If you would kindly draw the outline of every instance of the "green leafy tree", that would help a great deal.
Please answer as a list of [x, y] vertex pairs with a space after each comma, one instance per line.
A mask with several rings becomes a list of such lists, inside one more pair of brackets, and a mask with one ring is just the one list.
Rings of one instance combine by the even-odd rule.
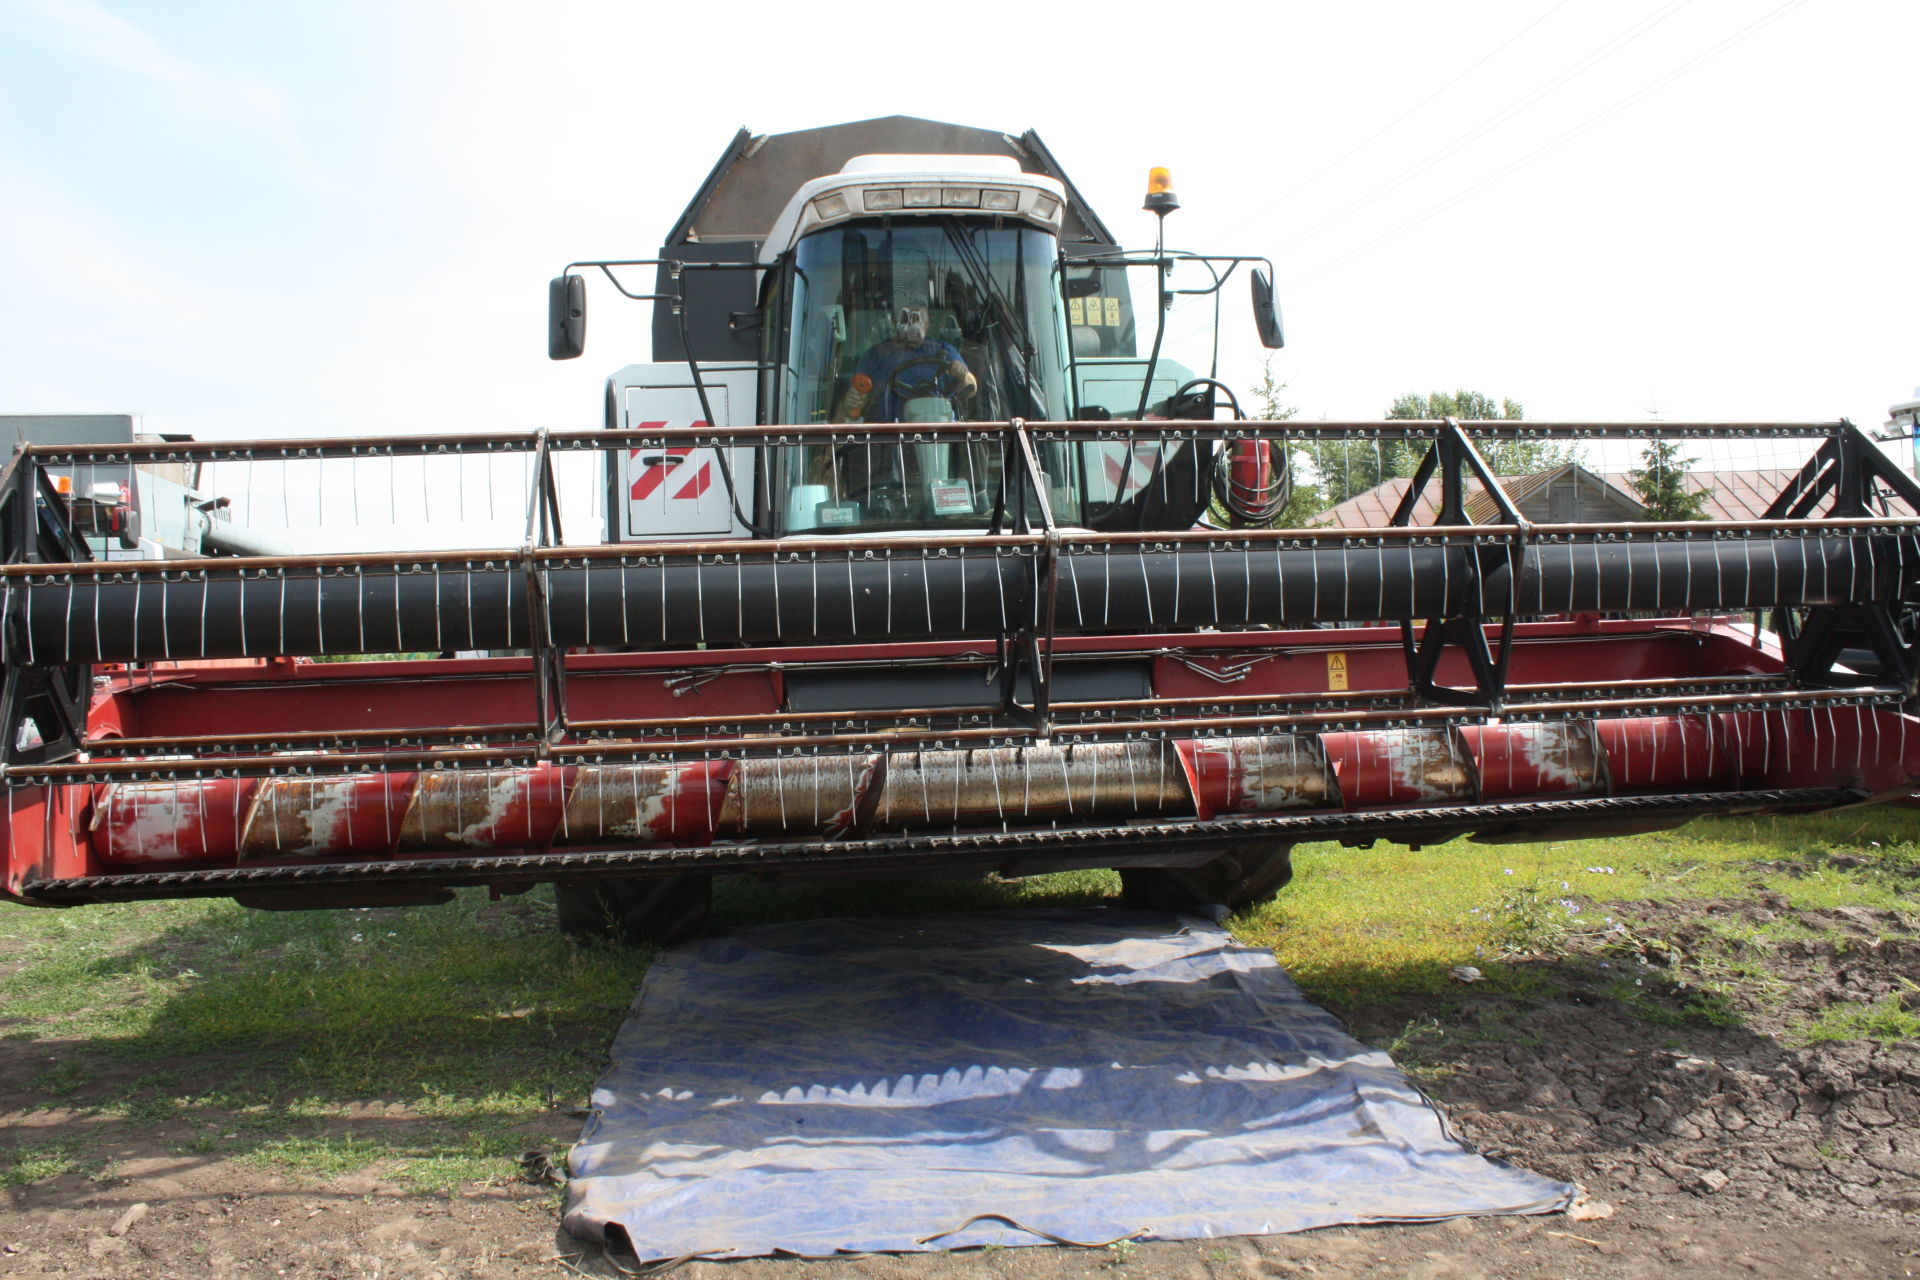
[[[1292, 482], [1289, 501], [1273, 521], [1273, 528], [1299, 528], [1330, 505], [1320, 484], [1313, 448], [1302, 442], [1289, 442], [1285, 445]], [[1253, 418], [1263, 421], [1284, 421], [1297, 415], [1297, 406], [1285, 404], [1282, 399], [1286, 384], [1276, 378], [1270, 357], [1262, 364], [1262, 378], [1253, 389], [1252, 396], [1256, 409]]]
[[1278, 380], [1273, 370], [1271, 355], [1263, 361], [1261, 381], [1253, 388], [1252, 397], [1258, 407], [1253, 419], [1264, 421], [1282, 421], [1294, 417], [1298, 411], [1297, 407], [1283, 403], [1281, 397], [1286, 388], [1286, 384]]
[[[1339, 438], [1302, 442], [1295, 449], [1296, 460], [1303, 455], [1310, 463], [1315, 482], [1315, 506], [1303, 514], [1309, 517], [1375, 487], [1389, 479], [1412, 475], [1425, 451], [1425, 444], [1391, 439]], [[1425, 398], [1402, 396], [1387, 416], [1409, 420], [1424, 417]]]
[[1644, 469], [1629, 471], [1628, 477], [1644, 508], [1644, 519], [1652, 521], [1686, 521], [1704, 519], [1711, 488], [1689, 489], [1686, 483], [1687, 475], [1697, 459], [1681, 456], [1679, 442], [1656, 439], [1649, 441], [1641, 456]]
[[1387, 415], [1391, 419], [1420, 419], [1435, 420], [1451, 417], [1461, 421], [1474, 420], [1520, 420], [1524, 418], [1524, 409], [1520, 403], [1509, 398], [1497, 402], [1491, 397], [1479, 392], [1463, 389], [1453, 393], [1435, 392], [1427, 396], [1410, 393], [1397, 397]]
[[[1294, 475], [1293, 497], [1276, 524], [1282, 527], [1301, 527], [1331, 507], [1391, 479], [1412, 476], [1428, 447], [1422, 441], [1332, 439], [1296, 442], [1288, 448]], [[1411, 392], [1396, 398], [1386, 415], [1389, 420], [1434, 420], [1439, 419], [1516, 421], [1524, 419], [1524, 406], [1510, 398], [1497, 401], [1482, 393], [1464, 389], [1422, 396]], [[1495, 475], [1532, 475], [1579, 459], [1578, 449], [1563, 442], [1516, 439], [1482, 439], [1476, 442]], [[1283, 420], [1293, 417], [1298, 408], [1281, 403], [1284, 384], [1275, 379], [1269, 362], [1251, 396], [1261, 420]]]
[[[1375, 440], [1326, 440], [1309, 447], [1328, 505], [1341, 502], [1393, 478], [1413, 476], [1428, 446], [1423, 441]], [[1524, 406], [1511, 398], [1498, 401], [1480, 392], [1463, 389], [1450, 393], [1404, 394], [1396, 398], [1385, 415], [1390, 420], [1408, 421], [1437, 419], [1516, 421], [1524, 419]], [[1537, 440], [1484, 438], [1475, 442], [1495, 475], [1523, 475], [1548, 470], [1578, 458], [1577, 450], [1563, 443]]]
[[[1481, 392], [1463, 389], [1452, 393], [1436, 392], [1424, 397], [1410, 392], [1397, 398], [1386, 415], [1391, 419], [1439, 420], [1450, 417], [1463, 423], [1474, 421], [1523, 421], [1525, 412], [1521, 403], [1506, 397], [1497, 402]], [[1495, 476], [1521, 476], [1537, 474], [1581, 459], [1578, 447], [1566, 442], [1489, 437], [1481, 437], [1474, 442]]]

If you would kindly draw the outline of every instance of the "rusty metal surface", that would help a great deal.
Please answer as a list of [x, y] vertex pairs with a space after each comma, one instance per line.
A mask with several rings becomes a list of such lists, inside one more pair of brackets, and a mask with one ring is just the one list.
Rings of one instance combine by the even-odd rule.
[[378, 856], [393, 849], [401, 818], [413, 795], [416, 774], [385, 774], [373, 776], [265, 779], [258, 784], [240, 834], [239, 858], [251, 860], [288, 856]]
[[1188, 781], [1171, 746], [1160, 742], [1124, 742], [896, 753], [889, 757], [877, 817], [879, 829], [910, 830], [936, 823], [1020, 822], [1046, 817], [1089, 819], [1194, 812], [1194, 804]]
[[420, 773], [399, 832], [401, 847], [426, 850], [506, 847], [544, 842], [561, 820], [569, 777], [565, 770], [542, 764], [531, 769], [504, 769], [479, 771], [431, 771]]
[[734, 765], [729, 760], [680, 764], [628, 766], [582, 766], [577, 770], [554, 841], [559, 844], [588, 843], [627, 839], [642, 843], [705, 843], [716, 833]]
[[1341, 807], [1342, 801], [1338, 780], [1319, 735], [1287, 734], [1283, 735], [1197, 739], [1181, 748], [1193, 770], [1195, 790], [1205, 816], [1236, 813], [1270, 813], [1292, 809]]
[[736, 768], [720, 814], [719, 831], [731, 835], [754, 838], [847, 831], [856, 821], [860, 804], [876, 781], [881, 756], [858, 752], [836, 756], [773, 757], [744, 761]]
[[1459, 802], [1478, 798], [1478, 780], [1472, 756], [1457, 727], [1415, 728], [1362, 731], [1327, 735], [1326, 751], [1335, 764], [1344, 801], [1353, 808]]

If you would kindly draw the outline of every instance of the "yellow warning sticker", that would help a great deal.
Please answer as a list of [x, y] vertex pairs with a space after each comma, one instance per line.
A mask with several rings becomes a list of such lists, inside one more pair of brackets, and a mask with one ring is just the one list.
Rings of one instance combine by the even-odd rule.
[[1085, 324], [1083, 299], [1078, 298], [1069, 298], [1069, 315], [1070, 323], [1076, 325]]
[[1328, 685], [1329, 690], [1345, 690], [1349, 688], [1347, 655], [1343, 652], [1328, 652], [1326, 656]]
[[1112, 327], [1120, 327], [1120, 300], [1116, 295], [1103, 298], [1106, 325]]

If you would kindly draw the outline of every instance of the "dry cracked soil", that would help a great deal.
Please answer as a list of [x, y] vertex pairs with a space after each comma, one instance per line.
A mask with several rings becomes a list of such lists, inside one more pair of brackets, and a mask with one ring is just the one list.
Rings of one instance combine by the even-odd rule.
[[[1803, 912], [1764, 898], [1758, 901], [1639, 904], [1630, 911], [1643, 950], [1539, 959], [1532, 995], [1490, 994], [1468, 985], [1451, 1001], [1409, 999], [1352, 1014], [1354, 1032], [1379, 1044], [1398, 1043], [1400, 1058], [1476, 1149], [1582, 1185], [1586, 1206], [1570, 1215], [1327, 1229], [1293, 1236], [838, 1258], [685, 1263], [683, 1280], [803, 1280], [807, 1277], [1178, 1277], [1722, 1277], [1908, 1277], [1920, 1272], [1920, 1047], [1913, 1040], [1808, 1042], [1788, 1030], [1834, 1008], [1913, 1000], [1920, 983], [1920, 919], [1860, 908]], [[76, 1173], [7, 1190], [0, 1212], [0, 1279], [179, 1276], [324, 1278], [601, 1276], [622, 1274], [620, 1263], [559, 1233], [557, 1191], [528, 1182], [467, 1187], [454, 1197], [417, 1193], [371, 1169], [338, 1178], [304, 1177], [228, 1158], [184, 1156], [164, 1127], [125, 1134], [106, 1183]], [[1774, 926], [1799, 916], [1800, 936], [1752, 943], [1743, 959], [1768, 997], [1731, 1011], [1679, 978], [1691, 949], [1718, 946], [1728, 920]], [[36, 1126], [49, 1138], [77, 1119], [29, 1100], [18, 1064], [0, 1060], [0, 1124]], [[558, 1159], [579, 1121], [554, 1113], [549, 1146]], [[362, 1119], [406, 1124], [404, 1109]]]

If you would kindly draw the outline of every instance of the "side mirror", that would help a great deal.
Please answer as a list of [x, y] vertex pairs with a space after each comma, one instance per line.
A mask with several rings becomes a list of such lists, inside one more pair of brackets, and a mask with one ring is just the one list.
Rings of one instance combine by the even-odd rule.
[[555, 360], [574, 359], [584, 352], [586, 326], [586, 311], [584, 279], [577, 273], [551, 279], [549, 289], [549, 358]]
[[1252, 301], [1255, 321], [1262, 344], [1269, 349], [1281, 349], [1284, 345], [1283, 333], [1270, 275], [1263, 269], [1255, 268], [1251, 274]]

